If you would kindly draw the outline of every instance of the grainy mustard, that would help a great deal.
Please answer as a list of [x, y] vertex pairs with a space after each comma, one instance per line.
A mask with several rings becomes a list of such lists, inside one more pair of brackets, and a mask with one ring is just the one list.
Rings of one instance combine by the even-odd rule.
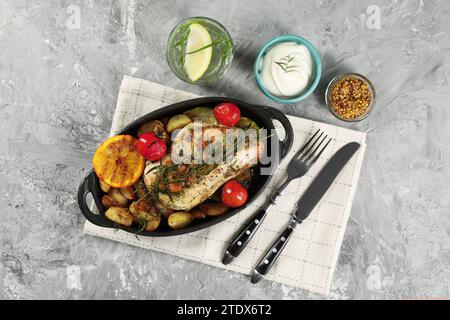
[[331, 107], [336, 114], [340, 117], [347, 120], [353, 120], [364, 116], [369, 110], [373, 98], [367, 83], [361, 79], [349, 76], [338, 81], [331, 89], [330, 99], [331, 101]]

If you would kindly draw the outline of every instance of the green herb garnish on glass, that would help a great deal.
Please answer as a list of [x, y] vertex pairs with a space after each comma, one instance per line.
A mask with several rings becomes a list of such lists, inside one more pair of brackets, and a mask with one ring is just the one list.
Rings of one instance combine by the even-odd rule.
[[206, 85], [211, 83], [220, 78], [228, 68], [231, 62], [233, 55], [233, 43], [227, 31], [221, 24], [214, 20], [202, 17], [194, 17], [186, 20], [177, 25], [170, 34], [166, 49], [166, 58], [169, 65], [173, 72], [182, 80], [193, 84]]

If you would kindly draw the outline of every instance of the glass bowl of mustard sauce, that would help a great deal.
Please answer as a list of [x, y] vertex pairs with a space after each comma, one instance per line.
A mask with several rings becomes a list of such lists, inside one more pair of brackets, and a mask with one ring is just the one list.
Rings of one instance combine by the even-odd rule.
[[370, 113], [375, 103], [375, 91], [371, 82], [365, 76], [355, 73], [344, 73], [333, 78], [328, 85], [326, 90], [325, 97], [326, 103], [333, 115], [339, 119], [344, 121], [353, 122], [360, 121], [366, 118]]

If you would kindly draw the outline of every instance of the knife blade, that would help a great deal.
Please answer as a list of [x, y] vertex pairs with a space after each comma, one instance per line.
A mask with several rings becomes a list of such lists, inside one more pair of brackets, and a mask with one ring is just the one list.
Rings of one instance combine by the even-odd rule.
[[329, 160], [314, 179], [297, 202], [297, 208], [294, 216], [297, 221], [301, 222], [307, 218], [328, 190], [337, 176], [360, 147], [360, 144], [355, 142], [351, 142], [339, 149]]
[[271, 246], [265, 253], [251, 274], [251, 282], [255, 283], [265, 276], [279, 256], [291, 237], [297, 225], [303, 222], [310, 214], [328, 190], [336, 178], [348, 162], [360, 147], [360, 143], [352, 142], [339, 149], [328, 161], [311, 183], [298, 201], [296, 210], [290, 223]]

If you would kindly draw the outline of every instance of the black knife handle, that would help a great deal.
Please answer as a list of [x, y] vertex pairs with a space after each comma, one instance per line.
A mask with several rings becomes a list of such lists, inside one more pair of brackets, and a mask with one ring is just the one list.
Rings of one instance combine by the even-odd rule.
[[251, 277], [251, 282], [256, 283], [263, 277], [267, 274], [281, 253], [284, 248], [291, 237], [298, 223], [296, 220], [292, 220], [288, 227], [283, 231], [279, 237], [266, 252], [253, 271]]
[[252, 216], [248, 223], [239, 231], [228, 247], [224, 255], [222, 262], [224, 265], [231, 263], [234, 259], [240, 255], [240, 254], [250, 241], [258, 229], [267, 214], [267, 208], [262, 208], [256, 215]]

